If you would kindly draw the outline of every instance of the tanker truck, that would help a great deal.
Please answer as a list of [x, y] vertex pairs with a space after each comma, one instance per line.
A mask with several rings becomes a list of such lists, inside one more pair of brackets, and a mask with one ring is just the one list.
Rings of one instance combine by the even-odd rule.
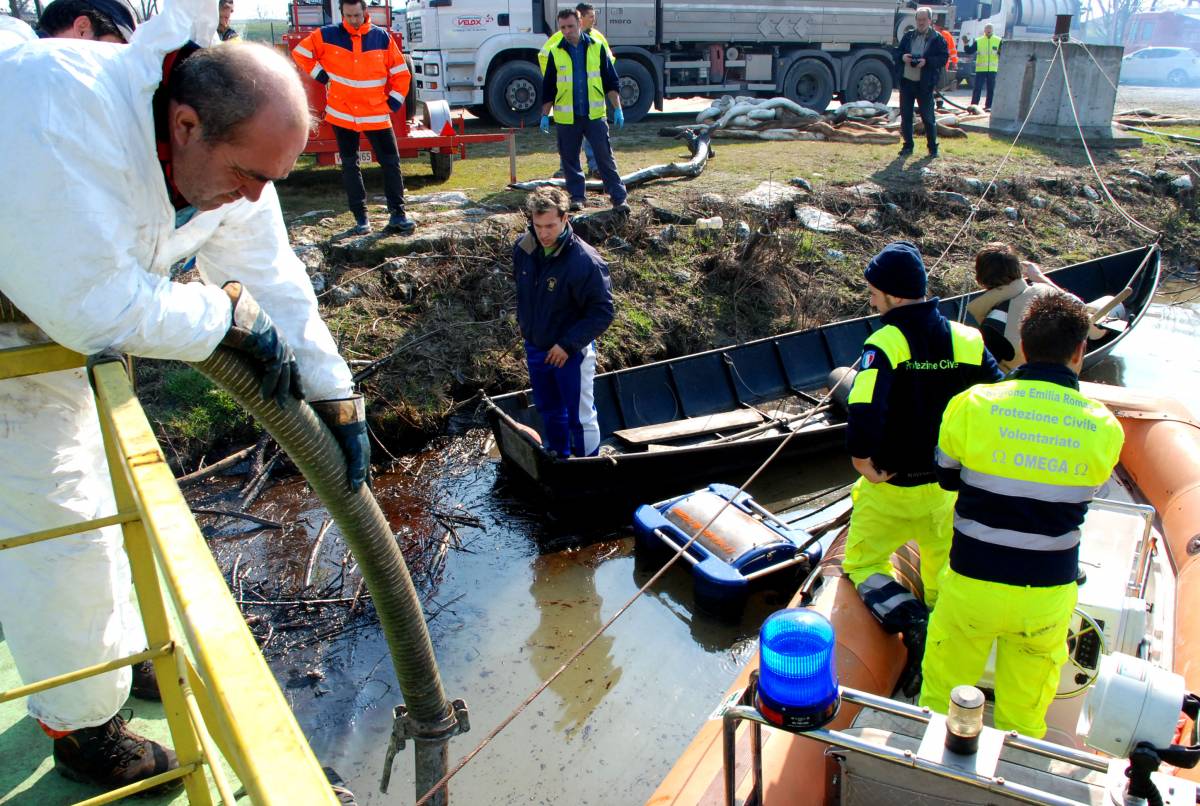
[[[605, 34], [615, 55], [626, 122], [635, 122], [669, 98], [718, 95], [784, 96], [808, 108], [823, 111], [833, 99], [888, 102], [893, 89], [892, 46], [913, 23], [914, 9], [895, 0], [829, 0], [820, 4], [765, 0], [750, 5], [730, 0], [652, 0], [636, 3], [596, 0], [597, 28]], [[444, 100], [513, 127], [537, 124], [541, 111], [541, 79], [536, 55], [556, 26], [558, 8], [574, 8], [574, 2], [537, 0], [408, 0], [406, 49], [411, 57], [417, 96], [422, 101]]]

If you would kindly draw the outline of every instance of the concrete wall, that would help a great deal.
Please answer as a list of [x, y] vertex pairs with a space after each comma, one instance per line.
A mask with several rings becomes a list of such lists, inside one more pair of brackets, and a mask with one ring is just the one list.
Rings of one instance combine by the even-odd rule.
[[[1063, 59], [1053, 60], [1057, 46], [1054, 42], [1006, 40], [1002, 48], [991, 117], [992, 130], [1017, 131], [1032, 106], [1033, 110], [1025, 129], [1025, 135], [1058, 140], [1078, 140], [1076, 126], [1067, 94], [1063, 70]], [[1088, 45], [1095, 62], [1079, 43], [1069, 42], [1063, 45], [1066, 69], [1076, 110], [1085, 135], [1089, 140], [1113, 138], [1111, 123], [1116, 97], [1116, 84], [1119, 77], [1123, 47], [1107, 45]], [[1048, 70], [1050, 74], [1034, 106], [1034, 100]]]

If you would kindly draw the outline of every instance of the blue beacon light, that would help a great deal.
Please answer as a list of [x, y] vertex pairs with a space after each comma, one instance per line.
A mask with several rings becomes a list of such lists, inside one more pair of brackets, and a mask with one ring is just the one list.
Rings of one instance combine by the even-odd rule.
[[771, 723], [790, 730], [814, 730], [827, 724], [837, 713], [840, 702], [834, 655], [836, 643], [832, 624], [821, 614], [807, 609], [797, 608], [778, 611], [765, 620], [760, 631], [760, 657], [758, 686], [755, 705], [765, 718]]

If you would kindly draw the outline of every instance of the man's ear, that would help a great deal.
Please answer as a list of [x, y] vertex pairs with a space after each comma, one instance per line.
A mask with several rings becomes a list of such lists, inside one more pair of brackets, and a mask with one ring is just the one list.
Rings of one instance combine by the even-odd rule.
[[87, 40], [91, 40], [95, 38], [94, 29], [91, 20], [85, 15], [80, 15], [74, 19], [69, 30], [69, 37]]
[[171, 101], [168, 112], [168, 122], [170, 138], [173, 145], [189, 145], [200, 139], [202, 135], [202, 129], [198, 115], [195, 109], [189, 105]]

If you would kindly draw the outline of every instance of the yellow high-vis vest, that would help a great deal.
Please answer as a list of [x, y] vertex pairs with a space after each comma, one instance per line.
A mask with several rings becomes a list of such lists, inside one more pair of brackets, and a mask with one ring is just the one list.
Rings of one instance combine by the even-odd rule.
[[979, 73], [984, 72], [998, 72], [998, 54], [1002, 39], [996, 35], [979, 37], [976, 41], [977, 47], [975, 72]]
[[[556, 67], [557, 83], [553, 112], [555, 123], [568, 126], [574, 122], [573, 73], [573, 62], [565, 47], [554, 47], [551, 52]], [[601, 74], [601, 57], [602, 45], [593, 38], [587, 49], [585, 61], [587, 74], [588, 112], [589, 119], [600, 119], [606, 115], [606, 105]]]

